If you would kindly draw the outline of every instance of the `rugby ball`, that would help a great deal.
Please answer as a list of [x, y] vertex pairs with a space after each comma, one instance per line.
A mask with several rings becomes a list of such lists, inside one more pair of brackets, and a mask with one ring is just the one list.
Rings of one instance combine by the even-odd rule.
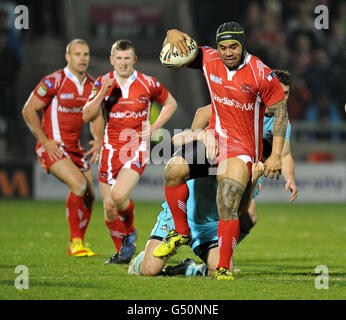
[[173, 53], [170, 52], [170, 45], [169, 43], [164, 46], [161, 51], [160, 56], [160, 60], [163, 65], [167, 67], [174, 67], [176, 68], [184, 66], [188, 64], [196, 57], [198, 50], [197, 44], [193, 39], [191, 43], [187, 41], [186, 42], [190, 50], [189, 54], [186, 56], [187, 55], [180, 56], [178, 53], [177, 49], [174, 47]]

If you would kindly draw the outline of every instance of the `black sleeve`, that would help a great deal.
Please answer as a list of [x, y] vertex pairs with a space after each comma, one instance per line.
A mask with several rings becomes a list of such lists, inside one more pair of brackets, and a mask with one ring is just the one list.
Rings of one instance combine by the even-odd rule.
[[188, 68], [197, 69], [202, 69], [203, 65], [203, 51], [199, 46], [197, 56], [195, 58], [189, 65], [187, 65]]

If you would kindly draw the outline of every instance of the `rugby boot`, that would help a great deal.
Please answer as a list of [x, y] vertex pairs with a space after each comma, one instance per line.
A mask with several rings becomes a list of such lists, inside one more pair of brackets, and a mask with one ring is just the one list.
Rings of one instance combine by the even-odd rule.
[[185, 236], [178, 234], [173, 228], [157, 247], [153, 252], [154, 256], [159, 258], [164, 257], [170, 257], [176, 253], [176, 249], [182, 245], [189, 245], [191, 242], [191, 235], [187, 236]]
[[119, 253], [116, 253], [104, 263], [104, 265], [113, 264], [123, 264], [128, 262], [121, 262], [119, 259]]
[[214, 278], [217, 280], [234, 280], [234, 278], [232, 274], [227, 268], [221, 267], [219, 268], [217, 268], [215, 274], [214, 273]]
[[71, 242], [69, 243], [68, 248], [68, 254], [75, 257], [84, 257], [88, 256], [88, 250], [84, 247], [83, 242], [81, 238], [73, 238]]
[[125, 261], [122, 263], [129, 263], [136, 250], [136, 246], [137, 234], [136, 230], [132, 233], [127, 235], [123, 235], [121, 249], [119, 253], [119, 257], [120, 261]]
[[166, 266], [163, 270], [163, 275], [170, 276], [184, 275], [188, 275], [188, 273], [187, 271], [189, 267], [195, 267], [196, 265], [195, 261], [192, 259], [188, 259], [190, 258], [186, 259], [180, 263], [174, 266]]

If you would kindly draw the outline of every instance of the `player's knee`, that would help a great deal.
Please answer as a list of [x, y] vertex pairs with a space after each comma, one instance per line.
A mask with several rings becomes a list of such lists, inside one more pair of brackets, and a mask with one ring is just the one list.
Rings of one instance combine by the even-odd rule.
[[220, 219], [227, 221], [234, 220], [238, 218], [239, 214], [238, 215], [241, 199], [244, 193], [245, 187], [243, 184], [235, 180], [229, 179], [227, 177], [221, 179], [218, 184], [217, 194], [216, 198], [218, 209]]
[[178, 161], [178, 159], [174, 158], [172, 158], [167, 164], [164, 170], [164, 176], [165, 184], [169, 186], [177, 185], [182, 183], [185, 181], [185, 177], [188, 173], [189, 168], [187, 164], [182, 162], [182, 160]]
[[155, 264], [146, 264], [142, 262], [140, 268], [140, 274], [146, 276], [155, 276], [159, 274], [161, 270], [156, 267]]
[[85, 178], [80, 178], [82, 179], [77, 179], [74, 181], [72, 183], [70, 187], [72, 192], [77, 195], [81, 196], [85, 195], [85, 194], [87, 190], [87, 182]]
[[117, 190], [113, 189], [111, 192], [111, 197], [116, 207], [118, 207], [122, 205], [127, 199], [128, 198], [127, 194], [121, 191], [122, 190]]

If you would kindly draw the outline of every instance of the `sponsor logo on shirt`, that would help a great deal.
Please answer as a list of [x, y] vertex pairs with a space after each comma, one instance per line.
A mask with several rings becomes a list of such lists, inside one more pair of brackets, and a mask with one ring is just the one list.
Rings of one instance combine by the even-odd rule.
[[103, 179], [107, 179], [107, 173], [105, 172], [99, 172], [99, 176]]
[[[89, 97], [89, 99], [93, 99], [95, 96], [98, 90], [97, 86], [95, 86], [94, 86]], [[96, 85], [96, 83], [94, 84]]]
[[82, 112], [83, 107], [79, 107], [69, 108], [61, 106], [59, 106], [58, 109], [59, 112], [70, 113], [78, 113]]
[[242, 110], [243, 111], [250, 111], [254, 110], [254, 103], [241, 103], [238, 101], [234, 99], [229, 99], [226, 97], [224, 97], [222, 98], [215, 95], [214, 94], [214, 98], [216, 102], [221, 103], [225, 105], [234, 107]]
[[74, 94], [72, 93], [65, 93], [60, 95], [60, 99], [72, 99], [74, 98]]
[[52, 82], [48, 79], [47, 79], [44, 81], [46, 85], [50, 88], [54, 87], [53, 86]]
[[210, 74], [210, 80], [216, 83], [221, 84], [222, 84], [222, 79], [212, 74]]
[[252, 88], [249, 84], [245, 83], [241, 85], [240, 86], [240, 90], [245, 93], [248, 94], [253, 93], [253, 89]]
[[48, 91], [48, 89], [44, 83], [42, 83], [38, 89], [36, 90], [38, 91], [36, 91], [39, 96], [44, 97], [45, 97]]
[[276, 77], [276, 73], [273, 71], [271, 71], [266, 77], [269, 82]]
[[121, 112], [120, 111], [116, 112], [111, 112], [109, 115], [109, 117], [114, 118], [133, 118], [135, 119], [147, 116], [148, 113], [147, 110], [142, 110], [144, 111], [137, 112], [137, 113], [133, 111], [129, 111]]
[[171, 229], [169, 225], [167, 224], [166, 224], [161, 227], [161, 231], [164, 233], [168, 233], [170, 230]]
[[149, 99], [147, 96], [143, 95], [142, 95], [137, 98], [137, 102], [145, 104], [148, 103]]
[[225, 85], [224, 87], [228, 89], [230, 89], [236, 91], [237, 91], [237, 88], [233, 87], [234, 86], [229, 86]]

